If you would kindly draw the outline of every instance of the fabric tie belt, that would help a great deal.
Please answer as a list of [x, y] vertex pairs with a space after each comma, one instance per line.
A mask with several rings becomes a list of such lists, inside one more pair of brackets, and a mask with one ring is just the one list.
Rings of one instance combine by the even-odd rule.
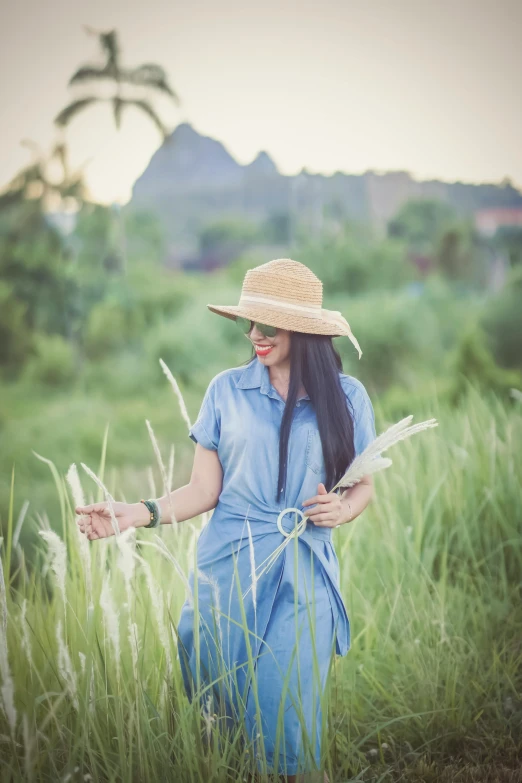
[[[331, 528], [318, 526], [309, 520], [299, 508], [289, 507], [280, 511], [277, 521], [277, 526], [281, 533], [286, 537], [293, 535], [298, 536], [306, 535], [316, 539], [331, 540]], [[292, 512], [298, 514], [301, 518], [297, 524], [293, 523], [288, 520], [283, 520], [285, 516]]]

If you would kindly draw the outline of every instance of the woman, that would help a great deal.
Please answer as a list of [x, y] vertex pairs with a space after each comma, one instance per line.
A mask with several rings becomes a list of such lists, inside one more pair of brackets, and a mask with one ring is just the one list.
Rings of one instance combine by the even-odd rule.
[[[197, 548], [198, 584], [191, 570], [189, 581], [193, 596], [183, 604], [178, 631], [178, 652], [186, 692], [191, 699], [204, 687], [203, 705], [211, 697], [210, 712], [224, 718], [224, 725], [244, 725], [253, 744], [259, 769], [262, 757], [290, 783], [321, 764], [324, 704], [323, 691], [333, 654], [346, 655], [350, 646], [350, 626], [339, 583], [339, 564], [332, 541], [332, 529], [359, 517], [374, 495], [371, 475], [349, 490], [330, 492], [354, 459], [376, 436], [372, 403], [361, 381], [342, 372], [342, 360], [332, 344], [332, 336], [348, 336], [361, 355], [359, 346], [342, 314], [322, 308], [322, 281], [304, 265], [290, 259], [278, 259], [247, 271], [238, 306], [206, 305], [213, 312], [236, 321], [255, 351], [248, 364], [222, 371], [209, 383], [198, 417], [188, 435], [197, 443], [190, 483], [161, 498], [133, 504], [115, 503], [120, 529], [170, 521], [170, 503], [179, 523], [213, 509], [210, 520], [199, 536]], [[76, 508], [77, 513], [89, 515], [78, 523], [91, 540], [113, 534], [105, 503]], [[267, 570], [273, 551], [286, 540], [286, 545]]]

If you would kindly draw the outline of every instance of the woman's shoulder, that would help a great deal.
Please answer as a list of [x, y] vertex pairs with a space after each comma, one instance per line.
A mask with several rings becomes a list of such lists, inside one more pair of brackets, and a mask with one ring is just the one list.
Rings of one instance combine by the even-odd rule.
[[236, 389], [236, 384], [245, 369], [245, 365], [242, 366], [234, 367], [223, 370], [213, 376], [208, 385], [208, 389], [214, 389], [222, 391], [228, 388], [232, 390]]
[[352, 404], [355, 410], [360, 413], [360, 412], [368, 407], [372, 410], [372, 406], [369, 394], [364, 384], [359, 379], [354, 376], [340, 372], [339, 376], [342, 388]]

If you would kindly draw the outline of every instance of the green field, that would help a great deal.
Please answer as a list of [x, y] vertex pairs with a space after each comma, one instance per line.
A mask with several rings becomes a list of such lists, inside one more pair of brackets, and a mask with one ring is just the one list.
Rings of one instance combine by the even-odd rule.
[[[392, 467], [376, 476], [376, 499], [357, 521], [333, 533], [341, 568], [341, 581], [352, 626], [352, 646], [347, 656], [333, 661], [326, 760], [331, 780], [488, 780], [516, 781], [522, 755], [522, 666], [521, 539], [522, 409], [520, 402], [506, 403], [493, 394], [483, 395], [472, 389], [454, 410], [434, 396], [413, 412], [415, 422], [434, 415], [440, 425], [391, 448]], [[120, 557], [116, 539], [79, 543], [72, 493], [63, 471], [33, 458], [38, 484], [54, 494], [56, 513], [42, 505], [22, 524], [23, 548], [14, 533], [22, 499], [15, 476], [3, 533], [2, 566], [12, 588], [2, 597], [9, 655], [2, 652], [3, 701], [8, 715], [2, 719], [3, 779], [59, 780], [144, 780], [239, 781], [253, 767], [248, 745], [228, 736], [218, 744], [219, 729], [186, 700], [176, 657], [176, 623], [185, 595], [184, 582], [166, 553], [174, 557], [187, 576], [202, 519], [159, 530], [165, 552], [145, 544], [158, 541], [155, 531], [137, 531], [134, 562], [128, 539]], [[92, 409], [80, 418], [79, 431], [94, 429], [91, 465], [117, 499], [135, 500], [149, 473], [161, 487], [146, 431], [137, 437], [146, 456], [140, 469], [116, 466], [118, 426], [125, 431], [125, 409], [118, 409], [104, 448], [94, 454], [96, 436], [103, 441], [104, 421], [93, 422]], [[161, 402], [169, 408], [177, 446], [184, 435], [175, 401], [166, 396]], [[75, 460], [86, 497], [97, 498], [100, 491], [79, 465], [82, 453]], [[141, 408], [133, 411], [158, 425], [157, 411], [145, 395]], [[175, 471], [178, 485], [190, 466], [190, 444]], [[378, 433], [391, 423], [376, 403]], [[39, 536], [49, 521], [59, 540]]]

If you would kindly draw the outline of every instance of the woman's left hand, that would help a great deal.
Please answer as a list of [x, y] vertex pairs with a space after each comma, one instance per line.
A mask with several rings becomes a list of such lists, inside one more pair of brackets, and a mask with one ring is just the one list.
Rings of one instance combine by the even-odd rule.
[[333, 492], [328, 493], [324, 484], [319, 482], [317, 495], [303, 502], [302, 507], [314, 504], [317, 504], [314, 508], [303, 511], [304, 515], [312, 522], [318, 526], [329, 527], [337, 527], [341, 522], [343, 508], [340, 496]]

